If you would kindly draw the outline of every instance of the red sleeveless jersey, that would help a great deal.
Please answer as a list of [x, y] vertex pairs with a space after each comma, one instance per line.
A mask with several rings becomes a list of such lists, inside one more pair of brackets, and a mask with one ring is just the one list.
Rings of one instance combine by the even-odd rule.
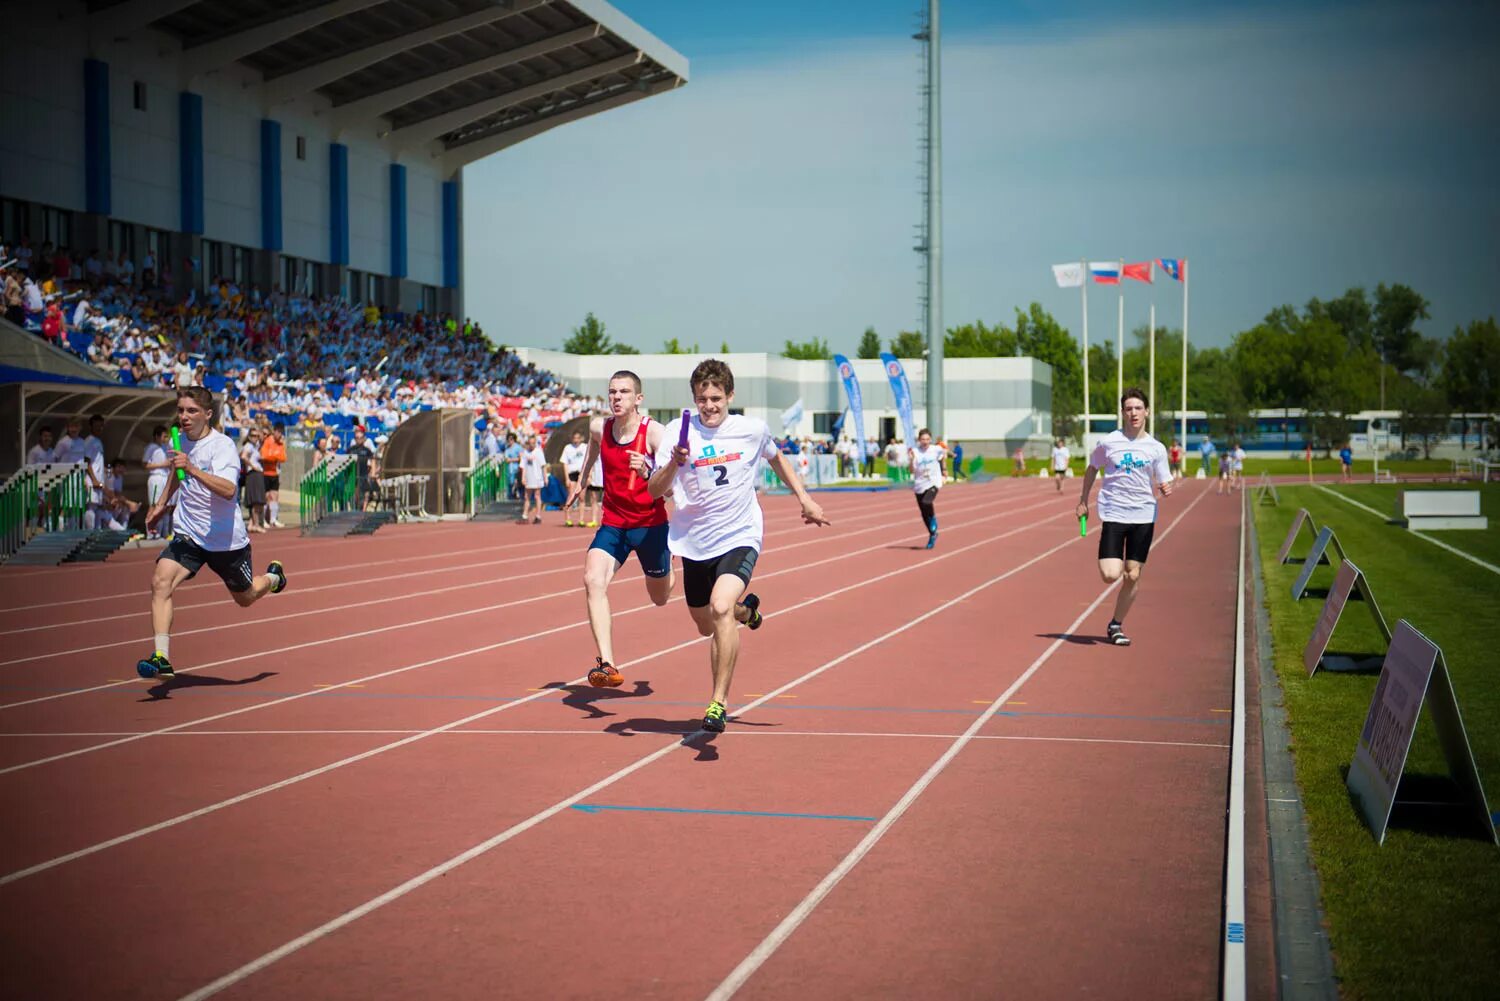
[[603, 469], [604, 485], [602, 525], [624, 528], [652, 527], [668, 523], [664, 498], [652, 499], [647, 486], [647, 477], [635, 474], [633, 486], [629, 452], [647, 452], [647, 428], [650, 418], [642, 416], [634, 441], [623, 445], [616, 441], [613, 430], [614, 418], [606, 419], [602, 430], [600, 457]]

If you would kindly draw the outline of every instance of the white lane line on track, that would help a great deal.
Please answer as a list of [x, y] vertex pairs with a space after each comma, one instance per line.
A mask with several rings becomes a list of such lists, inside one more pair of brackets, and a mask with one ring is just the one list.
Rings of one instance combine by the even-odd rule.
[[[527, 574], [511, 575], [364, 600], [344, 604], [260, 617], [239, 616], [221, 623], [173, 632], [173, 640], [190, 635], [215, 632], [224, 629], [260, 626], [270, 623], [406, 600], [566, 572], [579, 573], [577, 562]], [[0, 667], [133, 645], [144, 645], [153, 641], [149, 635], [65, 650], [52, 651], [0, 661]], [[835, 542], [888, 527], [879, 525], [870, 528], [837, 534], [822, 533], [797, 545], [799, 549], [822, 543]], [[555, 554], [536, 554], [468, 565], [474, 567], [524, 561], [533, 562], [545, 556], [565, 557], [576, 560], [579, 549], [575, 546]], [[138, 610], [127, 615], [107, 617], [95, 621], [101, 622], [111, 618], [141, 618], [144, 613]], [[982, 504], [956, 509], [955, 513], [964, 513], [990, 506]], [[884, 511], [847, 519], [851, 522], [885, 514]], [[342, 583], [333, 586], [348, 588], [370, 583], [367, 579], [356, 584]], [[211, 604], [217, 607], [232, 607], [222, 599]], [[410, 579], [411, 573], [405, 573], [393, 579]], [[582, 592], [582, 587], [576, 587], [563, 593]], [[639, 574], [617, 575], [618, 580]], [[39, 626], [32, 629], [48, 629], [56, 626]], [[443, 572], [453, 568], [437, 568]]]
[[[165, 735], [175, 737], [216, 737], [389, 735], [396, 736], [419, 734], [426, 731], [407, 728], [399, 729], [214, 730], [180, 731]], [[1024, 735], [977, 735], [974, 740], [1030, 742], [1050, 742], [1228, 749], [1232, 745], [1210, 742]], [[617, 736], [622, 733], [637, 736], [672, 734], [688, 735], [698, 732], [692, 729], [660, 730], [533, 729], [466, 728], [446, 731], [441, 735], [514, 736], [546, 735], [569, 736]], [[833, 731], [751, 731], [741, 730], [719, 736], [744, 737], [874, 737], [940, 739], [952, 740], [957, 734], [941, 733]], [[112, 732], [0, 733], [0, 739], [35, 737], [105, 737], [134, 735], [135, 731]]]
[[[1493, 573], [1500, 575], [1500, 567], [1483, 560], [1465, 551], [1439, 540], [1424, 532], [1414, 530], [1404, 529], [1407, 534], [1432, 544], [1450, 552]], [[1314, 484], [1318, 489], [1367, 512], [1387, 522], [1391, 521], [1388, 515], [1351, 498], [1341, 492], [1319, 484]]]
[[[707, 733], [701, 729], [665, 745], [544, 810], [378, 896], [334, 918], [185, 996], [180, 1001], [200, 1001], [241, 981], [438, 878], [623, 779]], [[982, 590], [1023, 571], [1079, 540], [1070, 534], [1065, 541], [970, 590], [841, 655], [745, 705], [734, 717], [742, 716], [789, 690], [962, 602]], [[852, 585], [785, 610], [781, 614], [824, 600], [828, 596], [863, 586], [866, 582]], [[701, 638], [678, 645], [675, 650], [701, 642]], [[906, 572], [908, 567], [880, 576], [884, 577]], [[977, 543], [963, 549], [972, 549], [984, 543]], [[10, 879], [0, 877], [0, 886]]]
[[[547, 552], [453, 565], [442, 565], [424, 569], [424, 574], [443, 573], [496, 566], [520, 562], [532, 562], [553, 556], [575, 558], [581, 548], [575, 541], [568, 545]], [[23, 627], [9, 630], [0, 630], [0, 637], [81, 626], [94, 627], [104, 622], [126, 619], [141, 619], [147, 614], [143, 608], [132, 612]], [[327, 590], [345, 589], [395, 580], [409, 580], [413, 575], [410, 570], [402, 573], [344, 581], [309, 587], [298, 586], [289, 593], [289, 597], [299, 600], [302, 596]], [[207, 601], [174, 604], [176, 613], [204, 607], [218, 609], [230, 607], [226, 602], [222, 593], [215, 587], [216, 597]], [[838, 528], [878, 517], [888, 517], [893, 511], [883, 509], [872, 511], [863, 511], [839, 520]], [[274, 621], [274, 618], [241, 618], [212, 628], [228, 627]], [[101, 602], [123, 597], [141, 598], [145, 593], [145, 588], [127, 594], [84, 600]], [[984, 501], [950, 509], [951, 513], [965, 513], [988, 506]], [[777, 519], [778, 527], [801, 527], [800, 518], [794, 519]], [[300, 612], [292, 614], [309, 614], [359, 606], [353, 604]], [[376, 600], [383, 601], [399, 600], [410, 597], [438, 591], [403, 594]], [[43, 655], [48, 657], [103, 648], [99, 646]], [[17, 660], [0, 662], [1, 666], [39, 658], [24, 658]], [[454, 585], [452, 589], [465, 586], [477, 586], [497, 579], [468, 584]], [[808, 544], [843, 536], [827, 536], [826, 534]], [[292, 567], [292, 571], [300, 580], [305, 572]], [[133, 642], [146, 643], [151, 638], [147, 637], [139, 640], [124, 641], [120, 644]], [[463, 551], [463, 555], [473, 555], [473, 548]], [[553, 572], [578, 568], [571, 565]], [[188, 632], [174, 632], [174, 636], [186, 635]], [[349, 567], [383, 564], [356, 564]], [[495, 549], [510, 548], [504, 545]], [[500, 580], [520, 578], [496, 578]], [[435, 559], [444, 554], [435, 554]], [[587, 538], [592, 539], [592, 533]]]
[[[944, 752], [857, 844], [747, 956], [708, 996], [708, 1001], [728, 1001], [800, 926], [837, 885], [875, 846], [956, 756], [1046, 662], [1111, 593], [1118, 584], [1110, 584], [1103, 589], [1058, 638], [1053, 641], [1028, 667]], [[1163, 542], [1189, 513], [1207, 494], [1206, 490], [1184, 509], [1161, 536]]]
[[[495, 560], [483, 560], [472, 563], [449, 564], [445, 566], [423, 567], [424, 573], [442, 573], [512, 563], [564, 555], [575, 555], [579, 549], [579, 543], [571, 537], [567, 541], [550, 537], [532, 542], [515, 542], [483, 547], [488, 551], [504, 551], [508, 549], [520, 549], [543, 545], [559, 545], [557, 549]], [[368, 563], [347, 563], [336, 566], [302, 570], [294, 565], [293, 570], [300, 582], [313, 573], [328, 573], [334, 570], [355, 570], [367, 567], [382, 567], [417, 559], [439, 561], [451, 555], [474, 555], [474, 545], [466, 549], [457, 549], [451, 552], [435, 552], [424, 557], [403, 557], [390, 560], [375, 560]], [[105, 615], [101, 617], [77, 618], [59, 623], [49, 623], [12, 629], [0, 630], [0, 637], [49, 629], [60, 629], [71, 626], [91, 626], [120, 618], [140, 618], [145, 612], [136, 611], [115, 615]], [[135, 590], [95, 597], [84, 597], [34, 605], [18, 605], [0, 610], [0, 612], [26, 611], [26, 609], [53, 608], [64, 605], [78, 605], [86, 603], [112, 602], [116, 599], [140, 598], [144, 592], [144, 587]], [[406, 572], [368, 578], [357, 578], [352, 581], [336, 581], [331, 584], [316, 584], [306, 588], [300, 585], [293, 592], [295, 597], [341, 588], [411, 578], [411, 569]], [[183, 589], [187, 591], [210, 590], [216, 595], [213, 599], [177, 605], [178, 612], [194, 608], [220, 608], [223, 604], [223, 595], [217, 588], [217, 582], [206, 579]], [[883, 503], [887, 498], [882, 498], [882, 506], [876, 510], [861, 510], [838, 521], [838, 527], [875, 518], [888, 518], [896, 504]], [[801, 518], [768, 518], [768, 529], [782, 530], [801, 527]], [[956, 507], [956, 512], [964, 512], [986, 506], [985, 502], [964, 498], [972, 502], [962, 507]], [[593, 536], [580, 533], [576, 538], [585, 542]], [[143, 573], [148, 564], [142, 563], [132, 567]]]
[[[566, 590], [453, 612], [417, 620], [323, 638], [283, 647], [246, 654], [179, 669], [178, 674], [200, 671], [253, 658], [277, 655], [303, 649], [404, 629], [421, 627], [470, 615], [480, 614], [518, 605], [581, 593], [583, 587], [574, 587]], [[0, 711], [139, 683], [139, 679], [129, 679], [66, 691], [13, 702], [0, 704]], [[762, 574], [758, 579], [767, 579], [794, 570], [809, 568], [886, 548], [881, 543], [820, 560]], [[952, 526], [957, 529], [1050, 505], [1043, 503], [1036, 503], [1018, 508], [1009, 508]], [[826, 541], [842, 540], [887, 529], [884, 524], [835, 536], [825, 536]], [[386, 676], [378, 674], [332, 686], [336, 688]], [[617, 616], [655, 606], [643, 605], [623, 612], [612, 613]], [[548, 635], [559, 630], [554, 629], [534, 636]], [[679, 593], [672, 602], [683, 600]], [[567, 628], [587, 623], [570, 623]]]
[[1233, 718], [1228, 789], [1223, 924], [1221, 931], [1221, 998], [1225, 1001], [1245, 1001], [1247, 989], [1246, 966], [1246, 895], [1244, 850], [1245, 828], [1245, 735], [1246, 723], [1245, 684], [1245, 585], [1247, 496], [1241, 495], [1239, 527], [1233, 690]]
[[[555, 689], [546, 689], [481, 711], [443, 725], [418, 733], [148, 826], [0, 877], [0, 886], [174, 826], [410, 744], [557, 693]], [[923, 568], [952, 557], [1042, 525], [1059, 516], [1055, 515], [947, 552], [943, 556], [912, 564], [836, 589], [764, 616], [768, 619], [785, 615], [884, 580]], [[311, 692], [253, 706], [61, 754], [0, 770], [1, 774], [203, 724], [319, 693]], [[744, 713], [854, 655], [852, 651], [747, 705]], [[618, 665], [623, 669], [706, 642], [706, 637], [696, 637]], [[387, 672], [398, 673], [515, 643], [531, 637], [523, 637]], [[1070, 535], [1067, 541], [991, 580], [995, 583], [1023, 570], [1077, 539]], [[887, 634], [887, 638], [908, 628], [920, 618]], [[567, 684], [586, 683], [585, 675]], [[575, 623], [558, 629], [577, 628]], [[864, 644], [855, 653], [873, 644]]]

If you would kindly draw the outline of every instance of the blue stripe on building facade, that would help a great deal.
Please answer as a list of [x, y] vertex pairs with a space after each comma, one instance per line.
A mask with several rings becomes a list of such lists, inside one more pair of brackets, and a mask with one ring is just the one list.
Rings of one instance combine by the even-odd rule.
[[390, 272], [393, 277], [402, 278], [407, 277], [406, 169], [404, 165], [392, 163], [389, 170], [390, 184], [390, 233], [391, 267]]
[[202, 235], [204, 229], [204, 161], [203, 138], [203, 100], [201, 95], [183, 91], [179, 96], [181, 230], [185, 233]]
[[459, 186], [457, 181], [447, 181], [442, 184], [442, 280], [445, 288], [457, 288], [459, 283], [460, 238], [459, 229]]
[[93, 59], [85, 59], [84, 66], [85, 209], [87, 213], [106, 215], [110, 214], [112, 192], [111, 179], [109, 67], [107, 63]]
[[261, 232], [262, 248], [271, 251], [282, 251], [282, 189], [281, 166], [281, 123], [268, 119], [261, 119], [260, 126], [261, 209]]
[[350, 256], [349, 225], [348, 150], [344, 144], [332, 143], [329, 149], [330, 180], [329, 184], [330, 200], [330, 262], [339, 265], [348, 265]]

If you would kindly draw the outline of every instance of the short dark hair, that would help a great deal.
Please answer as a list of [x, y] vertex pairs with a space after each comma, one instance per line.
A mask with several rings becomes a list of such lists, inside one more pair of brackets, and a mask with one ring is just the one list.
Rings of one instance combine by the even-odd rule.
[[96, 413], [89, 418], [89, 422], [92, 423], [97, 421], [101, 423], [105, 422], [105, 418], [102, 414]]
[[923, 427], [918, 432], [918, 438], [923, 434], [931, 435], [930, 429]]
[[179, 400], [185, 397], [190, 398], [209, 414], [211, 421], [216, 415], [213, 394], [206, 387], [200, 386], [179, 387], [175, 393]]
[[1145, 391], [1138, 387], [1131, 387], [1125, 389], [1120, 399], [1120, 404], [1122, 408], [1127, 400], [1134, 398], [1139, 399], [1148, 410], [1150, 405]]
[[151, 433], [152, 438], [168, 433], [168, 427], [159, 424], [154, 426]]
[[610, 377], [609, 382], [613, 382], [617, 379], [626, 378], [630, 379], [634, 384], [636, 393], [639, 394], [643, 392], [643, 385], [640, 376], [633, 371], [621, 369], [617, 371]]
[[43, 434], [54, 435], [55, 437], [55, 432], [52, 426], [48, 425], [44, 425], [39, 428], [38, 431], [39, 436]]
[[734, 392], [734, 378], [732, 372], [726, 363], [717, 359], [706, 359], [695, 367], [690, 377], [690, 387], [695, 393], [700, 386], [711, 384], [718, 385], [728, 394]]

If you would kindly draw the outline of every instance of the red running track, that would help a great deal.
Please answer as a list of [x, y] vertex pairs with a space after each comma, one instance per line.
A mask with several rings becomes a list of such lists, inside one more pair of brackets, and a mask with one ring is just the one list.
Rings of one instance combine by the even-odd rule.
[[[694, 731], [709, 690], [705, 651], [679, 599], [651, 607], [632, 563], [614, 585], [615, 639], [628, 685], [602, 693], [579, 683], [593, 653], [579, 588], [584, 531], [511, 525], [400, 526], [359, 541], [260, 537], [256, 560], [283, 559], [292, 588], [244, 613], [209, 579], [182, 591], [172, 658], [186, 668], [172, 684], [131, 681], [134, 660], [150, 647], [145, 589], [152, 552], [127, 552], [99, 567], [0, 571], [0, 902], [5, 995], [29, 998], [319, 997], [568, 998], [1212, 996], [1219, 994], [1240, 503], [1191, 482], [1166, 502], [1125, 650], [1098, 643], [1112, 606], [1070, 512], [1075, 495], [1032, 480], [951, 487], [940, 499], [940, 546], [931, 552], [909, 495], [824, 494], [833, 528], [802, 528], [789, 498], [766, 498], [768, 541], [753, 587], [763, 597], [767, 626], [743, 637], [729, 731], [714, 738]], [[1275, 993], [1263, 850], [1250, 852], [1249, 992]]]

